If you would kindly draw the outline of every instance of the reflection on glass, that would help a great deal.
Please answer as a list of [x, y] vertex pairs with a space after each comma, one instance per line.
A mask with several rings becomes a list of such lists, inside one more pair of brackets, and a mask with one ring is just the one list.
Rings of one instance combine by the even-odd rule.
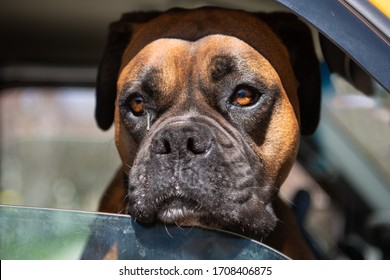
[[88, 213], [84, 212], [4, 206], [0, 206], [0, 259], [102, 259], [107, 258], [130, 259], [242, 259], [287, 259], [283, 255], [260, 243], [239, 236], [224, 232], [208, 231], [195, 228], [184, 228], [163, 225], [145, 226], [136, 222], [130, 216]]

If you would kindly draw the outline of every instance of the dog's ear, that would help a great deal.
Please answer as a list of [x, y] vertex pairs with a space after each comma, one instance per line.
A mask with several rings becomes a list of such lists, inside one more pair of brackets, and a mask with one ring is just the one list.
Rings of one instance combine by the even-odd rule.
[[101, 129], [105, 130], [109, 129], [113, 122], [114, 118], [116, 92], [117, 88], [117, 80], [121, 63], [122, 55], [131, 39], [134, 24], [146, 22], [154, 18], [160, 14], [159, 12], [136, 12], [124, 14], [120, 20], [111, 24], [109, 28], [109, 32], [108, 39], [98, 70], [96, 89], [96, 100], [95, 117], [98, 125]]
[[290, 58], [298, 83], [298, 93], [300, 109], [301, 131], [302, 135], [310, 135], [315, 131], [319, 121], [320, 114], [321, 92], [321, 80], [320, 75], [319, 62], [315, 52], [312, 35], [309, 27], [292, 14], [275, 12], [277, 13], [259, 14], [260, 18], [268, 24], [271, 28], [280, 38], [287, 48], [289, 53]]

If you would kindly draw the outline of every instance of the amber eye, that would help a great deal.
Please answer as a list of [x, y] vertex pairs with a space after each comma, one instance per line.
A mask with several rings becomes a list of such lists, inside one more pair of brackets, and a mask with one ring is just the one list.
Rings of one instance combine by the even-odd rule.
[[144, 99], [141, 95], [137, 94], [136, 94], [131, 97], [130, 98], [128, 103], [130, 107], [131, 112], [136, 116], [140, 116], [144, 113], [145, 107], [145, 101]]
[[256, 103], [260, 95], [257, 91], [254, 90], [249, 87], [239, 87], [241, 88], [237, 88], [231, 97], [230, 100], [231, 103], [236, 106], [243, 106], [241, 107], [247, 106], [254, 105], [252, 104]]

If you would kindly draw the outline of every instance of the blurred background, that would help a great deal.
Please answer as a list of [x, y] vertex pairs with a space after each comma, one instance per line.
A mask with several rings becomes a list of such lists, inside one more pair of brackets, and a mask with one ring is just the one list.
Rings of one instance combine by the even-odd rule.
[[[102, 193], [120, 164], [113, 139], [114, 129], [104, 132], [99, 130], [94, 119], [95, 94], [94, 89], [98, 63], [104, 48], [109, 23], [118, 20], [123, 12], [139, 10], [165, 10], [172, 7], [184, 7], [189, 8], [207, 5], [242, 9], [252, 11], [290, 11], [287, 7], [280, 4], [288, 1], [260, 1], [252, 0], [230, 1], [187, 1], [117, 0], [108, 2], [103, 0], [66, 1], [54, 0], [1, 0], [0, 8], [0, 204], [95, 211]], [[359, 75], [352, 77], [343, 73], [331, 74], [321, 49], [317, 28], [311, 24], [319, 57], [322, 61], [323, 93], [321, 124], [315, 136], [303, 138], [298, 160], [281, 191], [281, 196], [294, 207], [306, 234], [317, 251], [318, 257], [334, 259], [389, 259], [390, 252], [390, 94], [380, 83], [389, 84], [390, 74], [390, 54], [375, 62], [378, 66], [387, 65], [384, 71], [380, 71], [387, 79], [376, 82], [364, 71], [357, 71]], [[333, 1], [346, 3], [370, 23], [370, 13], [364, 14], [365, 7], [354, 6], [358, 1]], [[380, 29], [381, 22], [372, 25], [380, 30], [380, 34], [385, 43], [389, 35], [386, 29]], [[359, 1], [365, 3], [375, 12], [382, 7], [374, 6], [373, 1]], [[342, 64], [351, 63], [349, 57], [342, 54]], [[389, 18], [384, 7], [382, 11], [386, 26]], [[303, 14], [308, 13], [305, 8], [286, 5], [293, 9], [303, 9]], [[352, 81], [366, 81], [362, 87]], [[343, 9], [339, 2], [337, 8]]]

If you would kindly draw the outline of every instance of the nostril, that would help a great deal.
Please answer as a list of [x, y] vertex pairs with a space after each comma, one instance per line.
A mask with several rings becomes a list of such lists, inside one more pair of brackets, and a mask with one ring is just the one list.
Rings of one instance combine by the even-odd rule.
[[172, 152], [171, 150], [171, 146], [168, 140], [164, 139], [163, 141], [163, 145], [165, 150], [164, 150], [163, 154], [168, 154]]
[[151, 147], [151, 151], [156, 154], [170, 154], [172, 151], [171, 145], [168, 139], [164, 138], [159, 138], [161, 139], [155, 139], [152, 143]]
[[150, 147], [150, 151], [154, 154], [163, 156], [165, 155], [171, 158], [187, 158], [188, 156], [205, 155], [212, 149], [214, 136], [211, 130], [205, 125], [196, 123], [191, 125], [179, 123], [175, 124], [169, 124], [158, 131], [153, 136]]
[[202, 154], [206, 152], [208, 148], [209, 145], [205, 142], [203, 141], [199, 141], [199, 139], [195, 139], [194, 137], [190, 137], [187, 141], [187, 150], [190, 151], [195, 154]]
[[195, 150], [194, 144], [194, 140], [193, 138], [189, 138], [187, 142], [187, 150], [194, 152], [193, 151]]

